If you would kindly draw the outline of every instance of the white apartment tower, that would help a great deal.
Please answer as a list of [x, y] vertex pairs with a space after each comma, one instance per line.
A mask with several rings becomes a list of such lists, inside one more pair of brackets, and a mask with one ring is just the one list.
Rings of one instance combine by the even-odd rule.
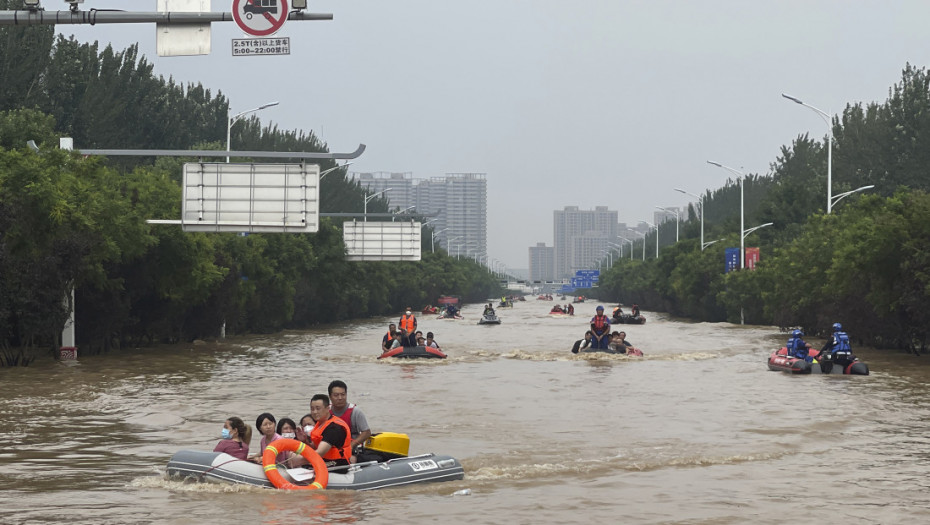
[[392, 208], [404, 209], [411, 206], [415, 206], [411, 213], [424, 217], [428, 220], [437, 219], [429, 224], [433, 231], [442, 232], [436, 238], [437, 243], [451, 254], [472, 257], [487, 254], [487, 194], [486, 175], [482, 173], [450, 173], [443, 176], [426, 179], [414, 179], [410, 173], [378, 173], [352, 173], [353, 178], [373, 192], [391, 188], [384, 195]]
[[554, 210], [554, 234], [555, 274], [556, 278], [567, 278], [573, 276], [576, 270], [590, 268], [592, 264], [601, 258], [599, 251], [609, 249], [608, 242], [615, 242], [618, 235], [618, 212], [609, 210], [604, 206], [598, 206], [593, 210], [581, 210], [576, 206], [567, 206], [562, 210]]
[[555, 279], [555, 268], [554, 264], [555, 258], [555, 252], [554, 247], [548, 247], [543, 243], [537, 243], [537, 246], [529, 248], [529, 279], [532, 281], [551, 281]]

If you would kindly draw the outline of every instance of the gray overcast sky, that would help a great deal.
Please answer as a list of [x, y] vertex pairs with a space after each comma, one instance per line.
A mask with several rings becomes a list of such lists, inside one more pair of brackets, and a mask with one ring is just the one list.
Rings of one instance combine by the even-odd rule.
[[[364, 142], [369, 147], [350, 169], [354, 171], [404, 171], [422, 179], [450, 172], [487, 172], [489, 254], [513, 268], [528, 267], [527, 248], [540, 241], [552, 245], [553, 210], [574, 204], [588, 210], [600, 204], [619, 211], [620, 222], [652, 221], [654, 206], [685, 206], [688, 198], [672, 189], [679, 186], [695, 194], [724, 184], [730, 173], [706, 164], [707, 159], [765, 174], [783, 146], [802, 133], [824, 138], [827, 126], [814, 112], [781, 98], [783, 91], [834, 115], [848, 103], [883, 101], [908, 62], [922, 68], [930, 64], [930, 3], [925, 0], [872, 1], [850, 0], [765, 1], [475, 0], [454, 2], [435, 0], [310, 0], [310, 11], [332, 13], [333, 21], [288, 22], [278, 34], [291, 37], [292, 51], [288, 57], [231, 57], [230, 40], [244, 36], [234, 23], [213, 24], [211, 56], [157, 58], [154, 25], [59, 26], [59, 31], [87, 41], [111, 42], [119, 50], [135, 41], [159, 74], [224, 92], [236, 113], [277, 99], [281, 105], [258, 113], [262, 120], [286, 129], [314, 130], [336, 151], [347, 152]], [[87, 0], [82, 7], [154, 11], [155, 0]], [[212, 1], [213, 11], [230, 11], [232, 0]], [[47, 10], [65, 9], [64, 1], [42, 0]], [[842, 183], [842, 173], [834, 173], [834, 184]]]

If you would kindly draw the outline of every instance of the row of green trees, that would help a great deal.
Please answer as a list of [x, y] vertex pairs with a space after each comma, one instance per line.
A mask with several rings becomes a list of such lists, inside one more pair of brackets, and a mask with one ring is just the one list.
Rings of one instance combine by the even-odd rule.
[[[0, 366], [29, 363], [29, 349], [57, 349], [59, 335], [72, 307], [76, 313], [77, 339], [83, 353], [160, 341], [177, 341], [216, 336], [223, 325], [228, 333], [271, 332], [285, 328], [397, 312], [405, 306], [434, 302], [440, 294], [455, 294], [473, 302], [499, 295], [500, 284], [484, 267], [469, 259], [450, 258], [444, 250], [430, 251], [430, 228], [424, 228], [424, 256], [418, 263], [346, 262], [341, 224], [324, 217], [317, 234], [203, 234], [182, 232], [178, 226], [148, 225], [146, 219], [180, 217], [182, 163], [199, 159], [86, 157], [58, 149], [58, 136], [71, 136], [79, 148], [224, 149], [228, 101], [197, 84], [184, 87], [153, 74], [152, 66], [138, 56], [135, 46], [121, 52], [54, 36], [51, 26], [0, 27], [0, 215]], [[232, 133], [237, 149], [326, 152], [328, 147], [312, 134], [262, 126], [256, 117], [236, 122]], [[361, 212], [367, 192], [339, 168], [321, 181], [320, 212]], [[369, 212], [388, 212], [387, 201], [380, 197], [369, 202]], [[30, 139], [39, 145], [38, 153], [25, 146]], [[335, 167], [334, 161], [322, 161], [321, 170]], [[74, 303], [64, 300], [73, 288]], [[0, 0], [0, 8], [10, 7], [8, 0]]]
[[[604, 268], [597, 293], [603, 297], [705, 321], [731, 321], [803, 328], [807, 333], [825, 335], [834, 321], [843, 322], [854, 336], [877, 347], [923, 349], [930, 340], [930, 222], [930, 74], [909, 64], [883, 104], [850, 104], [833, 122], [833, 194], [875, 184], [874, 190], [846, 198], [827, 215], [825, 211], [827, 145], [802, 135], [782, 149], [769, 174], [748, 176], [746, 183], [746, 227], [772, 221], [774, 225], [747, 236], [747, 246], [761, 246], [762, 258], [755, 271], [724, 272], [725, 247], [739, 246], [739, 189], [737, 181], [703, 195], [706, 240], [724, 240], [700, 250], [698, 209], [691, 208], [681, 230], [682, 242], [674, 243], [674, 225], [668, 222], [660, 233], [661, 256], [646, 249], [647, 261], [617, 259], [609, 270]], [[653, 246], [656, 233], [652, 233], [643, 244]], [[635, 255], [641, 256], [641, 243], [637, 241]]]

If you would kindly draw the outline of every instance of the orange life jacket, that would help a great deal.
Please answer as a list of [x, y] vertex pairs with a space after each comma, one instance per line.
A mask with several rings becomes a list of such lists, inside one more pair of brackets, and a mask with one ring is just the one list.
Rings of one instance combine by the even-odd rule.
[[416, 328], [416, 320], [414, 315], [412, 314], [408, 316], [405, 314], [400, 318], [399, 327], [400, 328], [405, 330], [409, 333], [414, 333]]
[[323, 431], [331, 424], [335, 424], [343, 427], [345, 431], [345, 442], [341, 447], [333, 444], [329, 451], [322, 455], [322, 458], [329, 461], [341, 459], [349, 460], [352, 454], [351, 445], [351, 431], [348, 425], [342, 419], [331, 414], [331, 417], [322, 422], [316, 422], [310, 434], [310, 438], [314, 445], [318, 446], [322, 440]]

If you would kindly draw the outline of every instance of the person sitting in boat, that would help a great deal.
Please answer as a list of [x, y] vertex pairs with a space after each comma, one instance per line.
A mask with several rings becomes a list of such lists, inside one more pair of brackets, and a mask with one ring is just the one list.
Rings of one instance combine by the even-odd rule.
[[618, 332], [614, 331], [611, 336], [610, 347], [616, 351], [622, 353], [626, 353], [627, 349], [633, 346], [630, 342], [626, 340], [626, 333], [622, 331]]
[[584, 350], [590, 346], [593, 336], [591, 330], [586, 331], [582, 340], [577, 340], [574, 344], [571, 350], [572, 352], [577, 354], [580, 350]]
[[840, 323], [834, 323], [832, 327], [833, 333], [821, 350], [821, 354], [825, 359], [829, 359], [843, 367], [845, 367], [853, 363], [856, 359], [852, 352], [848, 334], [844, 332]]
[[334, 380], [329, 384], [328, 389], [331, 402], [330, 411], [333, 415], [340, 418], [349, 426], [350, 432], [350, 446], [354, 456], [356, 450], [365, 444], [372, 434], [365, 414], [354, 404], [348, 403], [347, 398], [347, 387], [346, 383], [340, 380]]
[[316, 394], [311, 399], [310, 412], [315, 422], [314, 426], [310, 433], [311, 445], [329, 466], [341, 466], [349, 464], [352, 456], [351, 437], [351, 430], [342, 418], [333, 415], [330, 411], [330, 397], [325, 394]]
[[399, 346], [405, 347], [413, 347], [417, 346], [416, 336], [415, 333], [407, 333], [402, 327], [398, 331]]
[[251, 429], [245, 424], [241, 418], [235, 417], [230, 417], [225, 422], [222, 431], [222, 440], [215, 447], [213, 451], [225, 453], [241, 460], [247, 460], [248, 456], [249, 445], [251, 437]]
[[811, 345], [802, 339], [803, 332], [797, 329], [792, 331], [791, 337], [787, 342], [787, 355], [793, 357], [806, 360], [808, 362], [813, 362], [813, 357], [809, 355], [809, 352]]
[[413, 315], [411, 306], [407, 306], [404, 315], [402, 315], [399, 321], [398, 326], [409, 334], [414, 334], [417, 328], [417, 322], [416, 317]]
[[[256, 427], [262, 435], [260, 442], [259, 452], [250, 459], [257, 463], [262, 463], [262, 455], [266, 447], [272, 442], [283, 437], [276, 432], [277, 424], [275, 417], [271, 414], [266, 412], [259, 415], [256, 420]], [[287, 458], [285, 452], [280, 452], [276, 459], [276, 463], [283, 463]]]
[[633, 304], [631, 308], [631, 315], [634, 317], [639, 317], [640, 315], [640, 310], [637, 304]]
[[488, 303], [485, 307], [483, 314], [484, 315], [495, 315], [495, 312], [493, 308], [492, 303]]
[[395, 347], [395, 343], [399, 344], [397, 337], [397, 331], [395, 323], [390, 323], [389, 328], [382, 341], [382, 351], [386, 352]]
[[612, 317], [615, 319], [619, 319], [622, 317], [623, 313], [621, 305], [616, 306], [612, 311]]
[[604, 307], [600, 305], [596, 307], [596, 314], [591, 320], [592, 343], [591, 346], [594, 349], [607, 349], [609, 344], [610, 324], [610, 320], [604, 313]]
[[300, 418], [296, 439], [309, 445], [311, 441], [309, 436], [315, 422], [309, 413]]
[[569, 315], [574, 315], [574, 308], [572, 304], [568, 304], [566, 308], [566, 313]]
[[422, 332], [418, 330], [415, 334], [416, 346], [424, 346], [425, 340], [425, 339]]
[[452, 304], [447, 304], [445, 312], [444, 317], [449, 318], [453, 318], [456, 316], [457, 312], [457, 308]]
[[435, 341], [433, 332], [428, 332], [426, 338], [424, 347], [425, 346], [433, 348], [442, 350], [441, 349], [437, 342]]
[[[286, 439], [297, 439], [297, 424], [291, 419], [287, 417], [283, 417], [278, 421], [276, 429], [277, 434]], [[280, 454], [286, 458], [284, 462], [287, 465], [296, 454], [289, 451], [285, 451]]]
[[551, 308], [550, 313], [563, 313], [563, 311], [561, 305], [556, 304]]

